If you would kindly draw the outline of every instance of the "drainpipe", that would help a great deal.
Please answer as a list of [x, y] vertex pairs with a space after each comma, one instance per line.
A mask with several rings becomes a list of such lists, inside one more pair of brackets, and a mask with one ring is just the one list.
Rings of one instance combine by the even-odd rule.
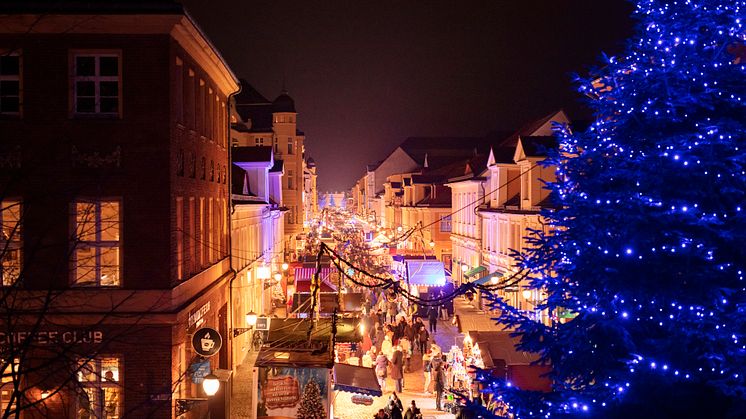
[[234, 349], [233, 345], [234, 341], [233, 335], [234, 325], [234, 313], [232, 293], [234, 280], [237, 278], [237, 272], [233, 266], [232, 239], [232, 214], [236, 211], [232, 201], [232, 152], [231, 125], [231, 103], [234, 96], [241, 92], [242, 87], [239, 83], [239, 90], [228, 95], [227, 102], [227, 110], [228, 114], [227, 123], [227, 131], [228, 139], [227, 143], [228, 151], [227, 186], [228, 190], [228, 201], [230, 210], [227, 215], [228, 220], [228, 243], [229, 269], [232, 274], [229, 284], [229, 299], [228, 303], [229, 311], [228, 315], [229, 319], [229, 328], [228, 338], [230, 341], [230, 355], [229, 359], [231, 371], [234, 369]]

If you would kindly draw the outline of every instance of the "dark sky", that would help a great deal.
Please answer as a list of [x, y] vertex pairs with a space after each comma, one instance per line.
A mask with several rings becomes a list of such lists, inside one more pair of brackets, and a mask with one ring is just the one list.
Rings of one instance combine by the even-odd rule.
[[586, 117], [571, 81], [571, 73], [581, 73], [600, 63], [600, 53], [618, 53], [632, 30], [631, 5], [622, 0], [363, 1], [183, 0], [184, 4], [239, 76], [245, 78], [271, 100], [281, 92], [283, 79], [299, 113], [299, 126], [306, 134], [306, 150], [318, 163], [319, 191], [348, 189], [364, 172], [366, 164], [382, 159], [408, 136], [481, 136], [492, 130], [512, 129], [558, 108], [566, 108], [572, 117]]

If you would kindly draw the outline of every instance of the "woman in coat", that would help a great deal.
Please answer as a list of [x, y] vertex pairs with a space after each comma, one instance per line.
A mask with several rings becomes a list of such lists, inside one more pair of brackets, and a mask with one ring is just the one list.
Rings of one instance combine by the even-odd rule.
[[402, 351], [401, 347], [397, 345], [394, 350], [392, 355], [391, 364], [392, 365], [391, 372], [391, 378], [394, 380], [397, 393], [398, 392], [402, 392], [403, 388], [403, 372], [404, 360]]
[[375, 370], [382, 393], [386, 391], [386, 381], [387, 373], [388, 359], [381, 351], [377, 357], [375, 363]]

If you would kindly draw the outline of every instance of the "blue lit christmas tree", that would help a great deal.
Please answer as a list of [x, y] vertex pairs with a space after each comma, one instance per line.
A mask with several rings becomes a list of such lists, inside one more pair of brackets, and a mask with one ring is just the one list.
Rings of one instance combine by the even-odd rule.
[[549, 185], [561, 209], [544, 213], [554, 232], [533, 237], [534, 250], [523, 249], [519, 264], [533, 274], [529, 285], [548, 296], [542, 307], [552, 313], [571, 312], [576, 316], [571, 321], [542, 325], [498, 299], [493, 303], [502, 310], [501, 321], [519, 330], [523, 349], [538, 353], [553, 367], [553, 393], [524, 393], [510, 384], [481, 375], [485, 383], [519, 417], [573, 416], [612, 417], [746, 417], [746, 283], [743, 277], [746, 261], [746, 137], [746, 31], [742, 25], [746, 16], [746, 0], [637, 0], [635, 14], [639, 30], [622, 57], [612, 58], [591, 78], [580, 81], [581, 92], [590, 96], [596, 122], [582, 133], [561, 132], [560, 150], [545, 162], [557, 167], [558, 181]]

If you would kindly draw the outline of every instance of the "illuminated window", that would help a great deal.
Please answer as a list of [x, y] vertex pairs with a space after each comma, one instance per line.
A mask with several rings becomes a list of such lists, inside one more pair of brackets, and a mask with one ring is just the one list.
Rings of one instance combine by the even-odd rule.
[[76, 53], [74, 57], [73, 66], [73, 96], [74, 112], [78, 114], [89, 114], [118, 115], [120, 111], [121, 82], [120, 77], [120, 57], [117, 53], [101, 54]]
[[120, 286], [120, 202], [111, 200], [109, 201], [88, 201], [75, 203], [75, 249], [73, 253], [74, 261], [74, 284], [80, 286]]
[[0, 114], [8, 114], [12, 115], [20, 113], [21, 101], [21, 57], [16, 53], [9, 53], [0, 51]]
[[7, 362], [10, 360], [0, 359], [0, 365], [5, 366], [0, 379], [0, 412], [8, 412], [12, 411], [13, 407], [9, 407], [12, 399], [15, 407], [19, 398], [13, 398], [15, 387], [13, 381], [15, 374], [17, 379], [21, 378], [17, 376], [19, 369], [19, 359], [15, 358], [12, 362]]
[[115, 357], [105, 357], [88, 360], [80, 360], [77, 375], [79, 390], [76, 413], [76, 418], [96, 418], [117, 419], [121, 417], [122, 392], [120, 369], [120, 359]]
[[21, 272], [22, 260], [22, 242], [21, 229], [22, 225], [21, 214], [21, 202], [12, 200], [4, 200], [0, 202], [0, 223], [2, 227], [2, 236], [0, 236], [0, 274], [3, 286], [11, 286], [16, 282]]
[[452, 219], [451, 215], [443, 216], [440, 220], [439, 226], [440, 232], [451, 232], [452, 228]]
[[293, 143], [291, 138], [288, 138], [287, 149], [288, 151], [286, 152], [290, 155], [294, 154], [293, 153]]

